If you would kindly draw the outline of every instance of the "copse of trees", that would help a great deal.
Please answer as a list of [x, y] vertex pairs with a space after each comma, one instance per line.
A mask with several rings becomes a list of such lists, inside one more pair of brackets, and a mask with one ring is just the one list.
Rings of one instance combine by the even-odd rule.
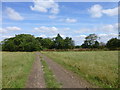
[[56, 37], [52, 38], [49, 38], [35, 37], [33, 35], [27, 34], [19, 34], [14, 37], [5, 39], [0, 43], [0, 48], [2, 45], [2, 50], [5, 51], [38, 51], [46, 49], [72, 49], [77, 48], [77, 49], [81, 48], [96, 49], [103, 49], [107, 48], [111, 50], [120, 50], [120, 40], [116, 38], [113, 38], [108, 41], [107, 42], [106, 44], [102, 42], [98, 42], [99, 37], [95, 34], [91, 34], [86, 37], [85, 36], [85, 40], [84, 43], [80, 46], [75, 46], [75, 44], [71, 37], [66, 37], [65, 39], [60, 36], [60, 35], [59, 33]]
[[49, 38], [47, 38], [37, 37], [36, 40], [38, 40], [42, 47], [42, 49], [52, 49], [53, 47], [53, 43], [54, 45], [53, 39]]
[[60, 35], [59, 33], [57, 36], [57, 37], [54, 38], [54, 46], [55, 44], [54, 48], [59, 49], [73, 49], [75, 45], [73, 40], [71, 39], [73, 38], [66, 37], [64, 40]]
[[25, 34], [19, 34], [21, 35], [17, 35], [14, 37], [6, 39], [3, 41], [2, 42], [2, 50], [5, 51], [34, 51], [41, 50], [42, 49], [41, 44], [38, 40], [37, 41], [33, 35]]
[[85, 40], [84, 43], [80, 46], [83, 48], [98, 48], [99, 46], [99, 42], [97, 40], [99, 37], [95, 34], [92, 34], [88, 35], [86, 38], [85, 36]]
[[111, 39], [107, 42], [106, 47], [110, 49], [110, 50], [114, 50], [119, 49], [120, 51], [120, 39], [114, 38]]
[[36, 39], [40, 42], [43, 49], [73, 49], [75, 45], [73, 40], [71, 39], [73, 38], [68, 37], [67, 36], [64, 40], [60, 35], [59, 33], [56, 37], [52, 38], [47, 38], [37, 37]]
[[5, 39], [1, 42], [3, 52], [4, 51], [39, 51], [45, 49], [70, 49], [74, 48], [74, 41], [71, 39], [73, 38], [67, 37], [64, 39], [59, 35], [61, 34], [56, 35], [58, 36], [54, 38], [45, 38], [39, 37], [35, 38], [33, 35], [27, 34], [19, 34], [21, 35], [16, 35], [16, 36], [11, 38]]
[[[106, 44], [102, 42], [98, 42], [99, 37], [95, 34], [91, 34], [89, 35], [86, 37], [85, 38], [85, 39], [84, 43], [80, 46], [83, 48], [94, 48], [101, 49], [108, 48], [110, 50], [120, 50], [120, 39], [114, 38], [113, 38], [109, 40], [108, 40]], [[77, 45], [77, 47], [78, 47], [78, 46]]]

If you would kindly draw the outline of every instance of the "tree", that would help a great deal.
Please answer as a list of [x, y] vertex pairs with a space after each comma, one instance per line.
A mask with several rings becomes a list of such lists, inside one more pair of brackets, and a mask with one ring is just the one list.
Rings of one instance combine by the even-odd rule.
[[106, 47], [112, 50], [120, 48], [120, 40], [116, 38], [113, 38], [111, 39], [107, 42]]
[[96, 43], [92, 45], [92, 48], [99, 48], [99, 42], [97, 41], [94, 42]]
[[58, 49], [63, 49], [64, 47], [64, 40], [60, 35], [59, 33], [55, 39], [54, 44], [55, 42], [55, 48]]
[[53, 42], [50, 38], [44, 38], [42, 44], [43, 48], [50, 49], [51, 49]]
[[74, 47], [74, 40], [73, 42], [72, 38], [66, 37], [64, 41], [64, 48], [67, 49], [73, 49]]
[[73, 38], [67, 37], [64, 39], [59, 35], [61, 34], [58, 34], [57, 37], [55, 37], [53, 41], [54, 43], [53, 42], [53, 47], [57, 49], [73, 49], [74, 47], [74, 41], [71, 39]]
[[78, 45], [76, 46], [74, 47], [76, 48], [80, 48], [82, 47]]
[[44, 49], [70, 49], [74, 48], [74, 41], [71, 39], [73, 38], [67, 37], [64, 39], [60, 36], [60, 34], [57, 35], [57, 37], [50, 39], [52, 38], [45, 38], [39, 37], [35, 38], [33, 35], [27, 34], [19, 34], [21, 35], [17, 35], [14, 37], [3, 40], [0, 44], [3, 47], [2, 50], [7, 51], [38, 51]]
[[16, 35], [16, 36], [12, 38], [6, 39], [3, 41], [2, 46], [3, 47], [2, 50], [9, 51], [34, 51], [41, 50], [41, 44], [37, 41], [33, 35], [27, 34], [19, 34], [21, 35]]
[[99, 48], [102, 49], [103, 49], [107, 46], [106, 45], [104, 42], [100, 42], [99, 44]]
[[14, 44], [13, 40], [15, 39], [13, 38], [8, 38], [9, 39], [5, 39], [3, 42], [2, 40], [2, 50], [7, 51], [15, 51], [15, 47], [16, 47]]
[[91, 34], [89, 35], [85, 38], [89, 46], [90, 44], [90, 46], [96, 43], [94, 42], [97, 41], [98, 36], [96, 34]]
[[85, 36], [85, 40], [84, 43], [80, 46], [83, 48], [98, 48], [99, 46], [99, 42], [97, 41], [98, 37], [96, 34], [92, 34], [88, 35], [86, 38]]
[[90, 48], [90, 46], [87, 41], [86, 39], [83, 44], [80, 46], [83, 48]]

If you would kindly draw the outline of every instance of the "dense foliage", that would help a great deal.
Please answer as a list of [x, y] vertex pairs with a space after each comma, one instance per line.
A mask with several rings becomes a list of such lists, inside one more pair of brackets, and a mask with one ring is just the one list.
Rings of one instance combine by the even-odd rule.
[[40, 42], [36, 40], [34, 36], [27, 34], [19, 34], [21, 35], [17, 35], [14, 37], [6, 39], [2, 42], [2, 50], [7, 51], [32, 51], [41, 50], [42, 48]]
[[97, 41], [98, 37], [96, 34], [90, 34], [89, 36], [85, 37], [85, 41], [84, 42], [81, 46], [83, 48], [99, 48], [99, 42]]
[[[114, 38], [113, 38], [109, 40], [108, 40], [106, 44], [102, 42], [98, 42], [98, 38], [100, 38], [95, 34], [91, 34], [89, 35], [86, 37], [85, 38], [85, 39], [84, 43], [80, 46], [83, 48], [94, 48], [103, 49], [107, 48], [111, 50], [119, 50], [120, 48], [120, 39]], [[78, 47], [78, 46], [77, 45], [77, 47]]]
[[91, 34], [86, 37], [85, 36], [85, 40], [84, 43], [80, 46], [75, 46], [74, 41], [73, 42], [72, 38], [68, 37], [67, 36], [64, 40], [60, 35], [59, 33], [56, 37], [52, 38], [49, 38], [35, 37], [33, 35], [27, 34], [19, 34], [21, 35], [17, 35], [14, 37], [5, 39], [1, 42], [0, 46], [2, 46], [2, 50], [5, 51], [39, 51], [45, 49], [70, 49], [79, 48], [77, 49], [82, 48], [87, 48], [91, 49], [92, 48], [103, 49], [107, 48], [111, 50], [116, 50], [120, 49], [120, 40], [116, 38], [113, 38], [109, 40], [106, 44], [102, 42], [98, 42], [99, 37], [95, 34]]
[[19, 34], [21, 35], [17, 35], [14, 37], [6, 39], [3, 41], [2, 41], [1, 45], [2, 43], [2, 50], [5, 51], [38, 51], [44, 49], [70, 49], [74, 48], [74, 40], [73, 42], [72, 38], [66, 37], [64, 40], [58, 33], [57, 37], [50, 39], [52, 38], [45, 38], [39, 37], [35, 38], [33, 35], [27, 34]]
[[112, 50], [119, 49], [120, 49], [120, 39], [114, 38], [111, 39], [107, 42], [106, 47]]

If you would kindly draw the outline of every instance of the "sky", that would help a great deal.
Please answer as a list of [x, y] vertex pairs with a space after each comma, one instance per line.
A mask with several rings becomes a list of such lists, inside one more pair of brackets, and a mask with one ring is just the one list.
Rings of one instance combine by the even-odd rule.
[[63, 38], [68, 37], [72, 37], [75, 42], [76, 45], [81, 45], [84, 41], [86, 36], [93, 33], [97, 34], [100, 38], [99, 39], [100, 42], [104, 42], [105, 43], [110, 39], [118, 36], [118, 3], [116, 2], [55, 2], [52, 0], [49, 1], [51, 2], [46, 2], [42, 0], [40, 1], [42, 2], [33, 1], [35, 2], [2, 2], [2, 28], [0, 28], [0, 33], [2, 33], [1, 41], [2, 40], [6, 38], [13, 37], [18, 34], [30, 34], [35, 36], [36, 37], [43, 37], [45, 38], [50, 37], [50, 38], [54, 37], [59, 33]]

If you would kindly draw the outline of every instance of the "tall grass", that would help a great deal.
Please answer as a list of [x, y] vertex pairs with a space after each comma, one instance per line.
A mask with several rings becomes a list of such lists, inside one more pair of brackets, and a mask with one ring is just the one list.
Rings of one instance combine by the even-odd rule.
[[66, 68], [71, 70], [79, 75], [84, 77], [87, 80], [92, 83], [101, 87], [118, 87], [118, 51], [85, 51], [81, 52], [42, 52], [51, 58], [58, 63], [62, 65]]
[[2, 52], [0, 50], [0, 90], [2, 87]]
[[3, 74], [2, 81], [3, 84], [2, 85], [3, 88], [24, 88], [26, 81], [28, 78], [28, 76], [30, 72], [33, 62], [35, 58], [34, 53], [32, 52], [3, 52], [2, 55], [2, 69], [3, 73], [1, 74]]

